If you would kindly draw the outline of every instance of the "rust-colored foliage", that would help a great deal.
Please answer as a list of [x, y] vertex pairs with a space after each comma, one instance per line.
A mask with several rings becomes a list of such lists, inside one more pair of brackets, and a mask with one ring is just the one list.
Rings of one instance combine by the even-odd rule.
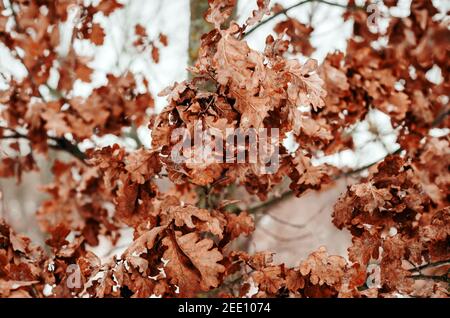
[[[167, 105], [159, 114], [149, 115], [155, 103], [145, 80], [144, 91], [133, 74], [107, 75], [107, 83], [97, 88], [86, 98], [72, 96], [75, 81], [91, 82], [93, 73], [88, 60], [77, 54], [72, 46], [64, 56], [58, 52], [60, 25], [68, 19], [68, 7], [78, 5], [80, 22], [76, 24], [72, 38], [88, 40], [98, 47], [104, 44], [107, 30], [93, 20], [98, 12], [108, 17], [123, 6], [115, 0], [103, 0], [96, 6], [84, 6], [80, 0], [52, 1], [14, 1], [8, 16], [0, 15], [0, 40], [26, 68], [29, 75], [20, 82], [11, 79], [8, 89], [0, 92], [0, 139], [27, 139], [32, 152], [24, 156], [1, 156], [0, 177], [16, 177], [19, 181], [24, 173], [38, 169], [37, 155], [47, 156], [50, 148], [70, 153], [74, 160], [55, 160], [52, 169], [53, 181], [41, 189], [49, 195], [36, 212], [39, 225], [48, 236], [45, 249], [35, 245], [26, 237], [16, 234], [4, 220], [0, 224], [0, 297], [145, 297], [246, 296], [251, 286], [258, 288], [253, 297], [393, 297], [399, 294], [424, 297], [448, 297], [450, 250], [449, 166], [450, 168], [449, 136], [433, 137], [428, 132], [433, 128], [448, 128], [449, 62], [450, 32], [444, 20], [435, 18], [437, 11], [430, 0], [413, 0], [409, 17], [391, 19], [382, 45], [374, 45], [381, 37], [367, 27], [368, 12], [350, 0], [343, 18], [355, 21], [346, 52], [329, 54], [320, 66], [313, 58], [301, 63], [293, 54], [309, 55], [315, 50], [308, 39], [314, 28], [289, 17], [275, 25], [276, 38], [268, 35], [263, 53], [250, 48], [245, 39], [246, 33], [263, 21], [265, 15], [282, 13], [285, 9], [277, 4], [269, 11], [269, 0], [258, 0], [256, 9], [243, 25], [230, 21], [236, 2], [231, 0], [211, 0], [205, 18], [214, 28], [202, 37], [198, 58], [189, 68], [190, 78], [166, 89], [160, 94], [167, 97]], [[256, 196], [262, 200], [268, 199], [275, 188], [287, 183], [291, 192], [298, 196], [309, 190], [319, 190], [348, 172], [326, 164], [316, 165], [312, 160], [320, 153], [333, 154], [353, 146], [347, 130], [364, 119], [371, 108], [389, 114], [393, 126], [398, 129], [401, 149], [371, 167], [368, 175], [349, 187], [334, 205], [333, 222], [337, 228], [347, 230], [353, 235], [347, 258], [329, 255], [323, 246], [292, 268], [273, 263], [271, 252], [249, 253], [239, 250], [237, 240], [254, 232], [255, 224], [252, 209], [238, 202], [245, 196]], [[280, 168], [273, 174], [262, 173], [259, 164], [230, 162], [222, 163], [173, 162], [170, 155], [178, 141], [171, 137], [181, 127], [192, 133], [199, 122], [207, 129], [278, 128], [282, 137], [276, 145], [280, 155]], [[118, 145], [81, 151], [78, 143], [93, 136], [122, 135], [123, 128], [147, 125], [151, 130], [152, 147], [130, 151]], [[156, 63], [160, 60], [160, 48], [171, 44], [164, 33], [151, 41], [144, 26], [136, 24], [134, 47]], [[99, 236], [106, 237], [115, 246], [124, 227], [133, 228], [133, 241], [119, 257], [100, 258], [87, 247], [99, 245]], [[434, 66], [439, 66], [443, 80], [438, 85], [427, 80], [426, 73]], [[283, 138], [291, 133], [299, 147], [294, 153], [284, 146]], [[47, 83], [52, 69], [60, 74], [57, 86], [53, 88]], [[368, 285], [374, 266], [380, 273], [380, 282]], [[73, 288], [72, 264], [78, 269], [80, 283]], [[20, 153], [18, 144], [13, 142], [8, 145], [16, 153]], [[43, 87], [51, 90], [51, 99], [41, 92]], [[173, 186], [169, 189], [161, 186], [161, 179]], [[383, 1], [389, 7], [395, 6], [397, 1]], [[0, 13], [6, 9], [0, 2]]]

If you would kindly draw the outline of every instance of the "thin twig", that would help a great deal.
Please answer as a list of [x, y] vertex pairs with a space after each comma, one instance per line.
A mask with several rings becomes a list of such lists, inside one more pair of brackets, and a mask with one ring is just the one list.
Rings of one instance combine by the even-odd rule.
[[305, 224], [294, 224], [279, 218], [278, 217], [273, 215], [269, 213], [267, 215], [275, 221], [281, 224], [294, 228], [301, 229], [305, 228]]
[[280, 15], [285, 14], [289, 11], [304, 4], [311, 2], [315, 0], [305, 0], [290, 6], [278, 12], [266, 19], [262, 21], [256, 25], [248, 31], [244, 33], [243, 37], [245, 37], [252, 33], [262, 26], [269, 22], [275, 18]]
[[341, 173], [334, 177], [334, 180], [337, 180], [342, 178], [343, 177], [348, 177], [353, 175], [358, 174], [366, 170], [379, 163], [383, 161], [387, 156], [392, 155], [400, 154], [402, 150], [401, 148], [400, 148], [395, 151], [390, 153], [380, 159], [361, 167], [345, 172]]
[[[396, 151], [390, 152], [380, 159], [361, 167], [348, 171], [339, 174], [333, 178], [335, 181], [340, 179], [344, 177], [348, 177], [362, 172], [383, 161], [387, 156], [392, 155], [396, 155], [401, 153], [403, 149], [399, 148]], [[251, 214], [259, 212], [261, 210], [266, 209], [276, 204], [293, 195], [293, 192], [289, 190], [278, 197], [272, 199], [259, 205], [253, 207], [247, 210]], [[450, 112], [450, 110], [444, 110], [437, 117], [434, 121], [435, 125], [439, 125], [439, 123], [443, 121]], [[428, 264], [423, 267], [424, 268], [428, 267]], [[450, 261], [442, 261], [445, 263]]]
[[[277, 204], [285, 199], [290, 198], [294, 193], [290, 190], [285, 192], [279, 196], [265, 202], [259, 205], [250, 208], [246, 211], [250, 214], [253, 214]], [[388, 155], [392, 155], [400, 153], [402, 149], [399, 149], [394, 152], [390, 153], [384, 157], [378, 160], [359, 168], [350, 171], [344, 172], [339, 174], [332, 179], [336, 180], [345, 177], [351, 176], [362, 172], [379, 163], [385, 159]]]
[[[51, 148], [64, 151], [72, 155], [84, 163], [87, 156], [79, 148], [77, 144], [71, 142], [64, 137], [48, 137], [49, 139], [54, 141], [57, 145], [50, 145]], [[30, 81], [34, 89], [45, 103], [47, 101], [46, 99], [40, 91], [38, 86], [34, 80], [32, 72], [29, 69], [24, 60], [18, 53], [15, 48], [14, 51], [16, 56], [26, 69], [30, 79]], [[20, 24], [17, 14], [14, 9], [13, 5], [14, 1], [11, 1], [10, 9], [11, 9], [16, 28], [16, 30], [20, 33], [23, 29]], [[18, 138], [25, 138], [29, 139], [28, 136], [22, 135], [15, 132]], [[50, 89], [50, 85], [46, 84], [45, 85]], [[13, 138], [13, 137], [2, 138], [4, 139]], [[61, 94], [61, 98], [66, 99], [62, 96]]]
[[247, 211], [249, 214], [253, 214], [259, 211], [259, 210], [266, 209], [292, 196], [293, 196], [294, 193], [291, 191], [287, 191], [277, 197], [275, 197], [259, 205], [247, 209]]
[[0, 136], [1, 141], [2, 140], [13, 139], [28, 139], [28, 137], [27, 136], [17, 135], [9, 135], [7, 136]]
[[292, 237], [284, 237], [280, 236], [261, 226], [257, 229], [263, 230], [262, 231], [274, 239], [281, 242], [290, 242], [300, 240], [310, 236], [312, 235], [309, 233], [296, 236]]

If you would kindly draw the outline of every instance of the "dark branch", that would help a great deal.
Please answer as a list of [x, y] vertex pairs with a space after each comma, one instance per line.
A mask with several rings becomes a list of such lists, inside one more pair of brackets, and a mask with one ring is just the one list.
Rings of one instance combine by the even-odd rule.
[[247, 209], [248, 214], [253, 214], [265, 209], [269, 208], [286, 199], [293, 196], [294, 193], [291, 191], [287, 191], [277, 197], [275, 197], [259, 205]]
[[[259, 205], [250, 208], [246, 211], [251, 214], [256, 213], [262, 210], [269, 208], [290, 197], [293, 196], [293, 192], [289, 190], [285, 192], [280, 196], [269, 200]], [[386, 156], [378, 160], [359, 168], [350, 171], [344, 172], [339, 174], [332, 179], [336, 180], [345, 177], [351, 176], [360, 173], [381, 162], [388, 156]], [[402, 151], [400, 148], [394, 152], [387, 154], [390, 155], [398, 154]]]
[[441, 276], [435, 275], [428, 275], [418, 274], [420, 275], [416, 275], [410, 276], [410, 277], [416, 280], [428, 280], [439, 281], [443, 282], [450, 283], [450, 279], [448, 276], [448, 274], [440, 275]]
[[294, 224], [289, 222], [269, 213], [267, 215], [272, 219], [277, 222], [284, 225], [294, 228], [301, 229], [305, 228], [305, 225], [303, 224]]
[[415, 272], [419, 272], [419, 274], [422, 270], [432, 268], [439, 267], [445, 265], [450, 265], [450, 259], [446, 260], [444, 260], [436, 262], [428, 263], [411, 269], [408, 271]]
[[266, 19], [262, 21], [256, 25], [248, 31], [244, 33], [243, 37], [245, 37], [252, 33], [262, 26], [269, 22], [275, 18], [280, 15], [285, 14], [289, 11], [304, 4], [309, 3], [315, 1], [313, 0], [305, 0], [298, 3], [288, 7], [278, 12]]
[[304, 234], [292, 237], [284, 237], [277, 234], [263, 227], [259, 227], [259, 229], [263, 231], [265, 233], [270, 237], [271, 237], [277, 241], [284, 242], [290, 242], [294, 241], [301, 240], [310, 236], [312, 235], [309, 233]]
[[352, 176], [356, 174], [358, 174], [366, 170], [379, 163], [383, 161], [387, 156], [392, 155], [400, 154], [402, 150], [401, 148], [400, 148], [395, 151], [387, 154], [387, 155], [382, 158], [378, 160], [361, 167], [345, 172], [341, 173], [334, 177], [334, 180], [337, 180], [341, 178], [346, 177]]
[[86, 163], [85, 161], [87, 158], [86, 154], [79, 149], [78, 145], [71, 142], [65, 138], [53, 138], [51, 137], [50, 139], [56, 142], [56, 145], [50, 145], [51, 148], [64, 151], [70, 154], [84, 163]]
[[[61, 137], [53, 137], [47, 136], [48, 140], [53, 141], [54, 145], [49, 143], [49, 147], [53, 149], [66, 152], [70, 154], [84, 163], [87, 158], [86, 154], [79, 149], [78, 145], [71, 142], [65, 138]], [[11, 128], [5, 127], [0, 126], [0, 129], [7, 130], [13, 134], [9, 135], [0, 136], [0, 140], [13, 139], [25, 139], [30, 140], [29, 136], [18, 132]]]
[[450, 108], [449, 110], [448, 104], [447, 104], [440, 113], [435, 119], [432, 124], [432, 127], [438, 127], [445, 119], [450, 113]]

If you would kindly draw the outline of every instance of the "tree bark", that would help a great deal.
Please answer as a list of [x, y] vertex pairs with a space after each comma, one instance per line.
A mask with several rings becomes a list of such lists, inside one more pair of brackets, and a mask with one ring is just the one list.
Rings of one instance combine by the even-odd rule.
[[204, 19], [204, 15], [208, 7], [208, 0], [190, 0], [190, 29], [189, 38], [188, 65], [192, 65], [197, 59], [200, 45], [200, 40], [202, 35], [212, 30], [213, 26]]

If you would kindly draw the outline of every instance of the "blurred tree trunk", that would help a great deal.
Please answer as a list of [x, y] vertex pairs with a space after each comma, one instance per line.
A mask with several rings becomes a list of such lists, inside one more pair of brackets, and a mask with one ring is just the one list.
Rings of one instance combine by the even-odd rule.
[[198, 57], [198, 52], [200, 45], [200, 40], [202, 35], [212, 30], [213, 26], [204, 19], [204, 15], [208, 7], [208, 0], [190, 0], [190, 24], [188, 58], [188, 65], [192, 65]]

